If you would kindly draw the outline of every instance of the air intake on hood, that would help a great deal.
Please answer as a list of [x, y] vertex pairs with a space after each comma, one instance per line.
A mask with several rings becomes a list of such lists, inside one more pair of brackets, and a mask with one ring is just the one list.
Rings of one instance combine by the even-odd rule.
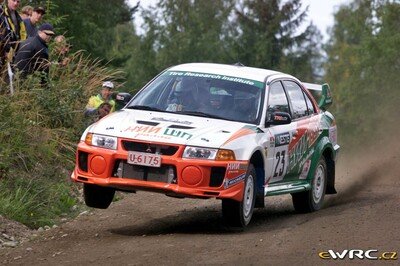
[[156, 122], [145, 121], [139, 120], [135, 121], [139, 124], [149, 125], [152, 126], [156, 126], [160, 124]]
[[194, 129], [194, 127], [185, 126], [179, 125], [172, 125], [168, 126], [168, 128], [181, 129]]

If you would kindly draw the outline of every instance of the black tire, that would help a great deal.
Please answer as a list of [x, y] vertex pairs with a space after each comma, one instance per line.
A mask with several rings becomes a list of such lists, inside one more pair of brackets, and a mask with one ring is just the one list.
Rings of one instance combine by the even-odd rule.
[[250, 164], [244, 180], [245, 185], [244, 189], [243, 198], [241, 202], [236, 201], [231, 199], [222, 199], [222, 213], [224, 222], [227, 226], [232, 227], [244, 228], [249, 224], [252, 217], [253, 212], [255, 204], [256, 194], [256, 172], [254, 166]]
[[108, 208], [112, 201], [114, 197], [115, 191], [115, 189], [107, 187], [103, 187], [95, 185], [85, 183], [83, 188], [84, 198], [85, 202], [87, 206], [95, 208], [104, 209]]
[[315, 169], [311, 185], [311, 190], [292, 194], [292, 199], [294, 207], [297, 212], [304, 213], [313, 212], [318, 210], [322, 207], [327, 185], [327, 166], [325, 158], [321, 157]]

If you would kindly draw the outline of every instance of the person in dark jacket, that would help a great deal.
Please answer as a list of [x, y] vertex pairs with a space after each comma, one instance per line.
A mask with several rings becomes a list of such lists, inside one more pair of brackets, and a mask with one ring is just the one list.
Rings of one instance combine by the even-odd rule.
[[23, 20], [26, 28], [26, 30], [28, 37], [34, 37], [37, 33], [38, 29], [37, 28], [37, 24], [41, 22], [42, 19], [45, 14], [45, 9], [42, 7], [38, 7], [34, 8], [31, 16], [30, 17]]
[[38, 33], [35, 37], [31, 37], [24, 41], [20, 43], [19, 49], [17, 51], [14, 60], [14, 65], [15, 69], [20, 71], [23, 77], [36, 71], [41, 71], [48, 74], [49, 68], [49, 60], [48, 44], [54, 34], [54, 30], [51, 24], [45, 23], [39, 27]]
[[10, 64], [11, 63], [15, 53], [15, 51], [18, 47], [19, 42], [26, 39], [27, 37], [25, 26], [21, 17], [17, 11], [20, 4], [20, 0], [5, 0], [3, 4], [0, 8], [0, 78], [8, 84], [12, 79], [12, 74]]

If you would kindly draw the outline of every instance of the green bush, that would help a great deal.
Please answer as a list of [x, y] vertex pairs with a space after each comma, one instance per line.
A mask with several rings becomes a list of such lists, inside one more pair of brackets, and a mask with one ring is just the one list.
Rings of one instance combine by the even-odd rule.
[[89, 97], [93, 94], [98, 92], [104, 80], [121, 78], [121, 72], [110, 69], [101, 65], [99, 61], [90, 60], [81, 53], [71, 54], [71, 62], [65, 67], [52, 63], [49, 76], [49, 81], [45, 86], [41, 82], [42, 78], [39, 74], [29, 76], [25, 79], [18, 79], [18, 72], [14, 84], [15, 93], [11, 96], [3, 90], [0, 93], [0, 214], [6, 217], [23, 223], [33, 228], [54, 223], [59, 215], [72, 212], [72, 206], [78, 204], [78, 186], [71, 183], [69, 178], [74, 166], [76, 145], [84, 129], [88, 124], [83, 115], [83, 111]]

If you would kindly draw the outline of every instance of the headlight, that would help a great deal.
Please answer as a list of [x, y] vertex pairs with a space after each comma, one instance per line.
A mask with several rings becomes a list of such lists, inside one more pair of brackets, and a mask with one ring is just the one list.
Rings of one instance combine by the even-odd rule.
[[228, 161], [232, 161], [236, 160], [234, 152], [232, 150], [218, 149], [207, 148], [199, 147], [193, 147], [189, 146], [185, 148], [182, 158], [195, 159], [202, 159], [211, 160]]
[[90, 133], [86, 134], [85, 143], [89, 145], [103, 148], [116, 150], [117, 148], [117, 138], [115, 137], [108, 136]]
[[214, 160], [218, 151], [218, 149], [205, 148], [199, 147], [193, 147], [189, 146], [185, 148], [182, 158], [197, 159], [203, 159]]

